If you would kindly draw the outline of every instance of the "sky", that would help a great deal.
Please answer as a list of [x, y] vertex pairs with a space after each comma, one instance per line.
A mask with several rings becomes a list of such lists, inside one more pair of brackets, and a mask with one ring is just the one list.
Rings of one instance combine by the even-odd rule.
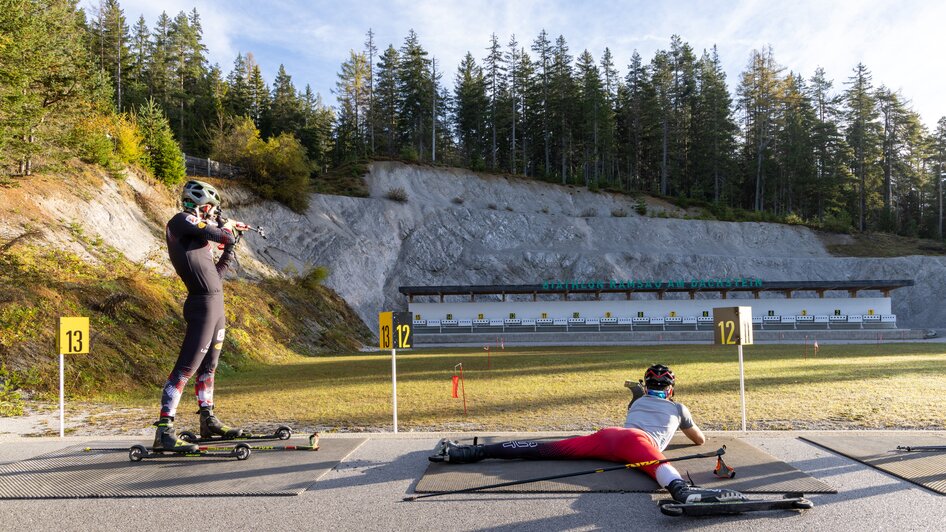
[[391, 44], [400, 49], [409, 30], [414, 29], [426, 51], [445, 69], [444, 82], [451, 88], [460, 60], [469, 50], [480, 64], [494, 32], [505, 47], [512, 35], [527, 49], [543, 28], [552, 40], [563, 34], [573, 57], [588, 49], [598, 62], [605, 48], [610, 48], [620, 75], [624, 76], [634, 49], [648, 63], [658, 49], [669, 49], [670, 37], [676, 33], [699, 54], [715, 45], [727, 74], [727, 84], [733, 92], [753, 50], [772, 45], [776, 61], [787, 70], [809, 79], [819, 65], [824, 68], [836, 91], [842, 91], [856, 63], [863, 62], [870, 70], [875, 87], [882, 84], [901, 93], [930, 129], [946, 114], [946, 2], [934, 0], [881, 1], [877, 0], [699, 1], [467, 0], [305, 1], [301, 0], [119, 0], [131, 27], [142, 14], [150, 29], [163, 9], [171, 16], [196, 8], [201, 18], [209, 60], [229, 72], [238, 53], [252, 52], [270, 84], [280, 64], [284, 64], [298, 90], [309, 84], [330, 104], [335, 104], [333, 91], [341, 63], [349, 57], [349, 50], [362, 51], [369, 27], [380, 50]]

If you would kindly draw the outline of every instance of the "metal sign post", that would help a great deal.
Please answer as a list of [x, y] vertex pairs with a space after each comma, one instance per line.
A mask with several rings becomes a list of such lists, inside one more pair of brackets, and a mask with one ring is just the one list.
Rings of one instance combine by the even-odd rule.
[[58, 332], [56, 336], [56, 349], [59, 355], [59, 390], [60, 438], [64, 438], [64, 368], [65, 354], [89, 354], [89, 321], [88, 317], [59, 317]]
[[379, 346], [381, 350], [391, 349], [392, 381], [393, 432], [398, 433], [397, 406], [396, 361], [396, 349], [410, 349], [413, 343], [412, 316], [411, 312], [379, 312]]
[[393, 432], [398, 433], [397, 408], [397, 395], [396, 372], [396, 349], [392, 349], [391, 352], [392, 376], [392, 393], [393, 415]]
[[741, 413], [741, 424], [743, 432], [747, 431], [747, 424], [744, 369], [743, 345], [751, 345], [753, 341], [753, 335], [751, 311], [751, 307], [744, 306], [740, 307], [725, 307], [713, 309], [714, 325], [714, 343], [721, 345], [737, 345], [739, 372]]

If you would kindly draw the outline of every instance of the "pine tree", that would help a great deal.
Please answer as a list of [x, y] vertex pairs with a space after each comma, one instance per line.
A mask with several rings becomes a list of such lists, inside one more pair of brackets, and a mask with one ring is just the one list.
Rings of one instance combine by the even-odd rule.
[[629, 65], [623, 88], [619, 88], [619, 132], [623, 149], [623, 156], [626, 160], [628, 180], [627, 189], [636, 188], [640, 190], [644, 189], [641, 177], [641, 169], [643, 165], [644, 139], [644, 121], [645, 89], [649, 85], [647, 68], [643, 65], [641, 55], [635, 50], [632, 55]]
[[172, 106], [171, 97], [171, 91], [173, 90], [172, 55], [170, 39], [171, 21], [166, 12], [162, 12], [153, 29], [149, 52], [148, 74], [149, 96], [153, 97], [162, 109], [167, 109]]
[[550, 176], [552, 172], [551, 157], [550, 105], [549, 101], [550, 93], [550, 76], [552, 65], [552, 46], [544, 28], [534, 42], [531, 49], [536, 55], [538, 75], [540, 79], [541, 97], [537, 111], [541, 119], [542, 136], [544, 160], [542, 171], [543, 176]]
[[311, 88], [307, 83], [302, 100], [302, 127], [299, 134], [299, 138], [314, 166], [322, 172], [326, 172], [329, 162], [332, 145], [332, 129], [335, 122], [333, 110], [324, 104], [320, 95], [313, 92]]
[[366, 111], [366, 121], [369, 132], [370, 142], [370, 153], [375, 154], [375, 133], [374, 126], [375, 122], [374, 113], [375, 106], [374, 83], [374, 59], [377, 54], [377, 48], [374, 41], [374, 33], [370, 27], [366, 35], [365, 50], [365, 55], [367, 56], [368, 78], [368, 103]]
[[302, 106], [296, 90], [292, 82], [291, 77], [286, 71], [284, 65], [280, 64], [278, 71], [273, 84], [271, 104], [271, 114], [272, 136], [285, 132], [297, 134], [301, 128], [302, 116]]
[[0, 89], [0, 147], [4, 147], [3, 162], [14, 162], [18, 175], [32, 175], [34, 158], [38, 154], [50, 155], [65, 145], [65, 137], [79, 119], [91, 113], [99, 112], [110, 96], [102, 90], [107, 88], [107, 79], [92, 64], [86, 46], [87, 29], [83, 15], [70, 0], [46, 0], [42, 1], [10, 0], [0, 12]]
[[97, 66], [111, 78], [115, 88], [114, 101], [116, 107], [120, 112], [123, 108], [123, 86], [127, 89], [127, 82], [132, 59], [129, 52], [129, 44], [130, 40], [127, 22], [117, 0], [101, 0], [90, 25], [92, 33]]
[[338, 122], [336, 130], [338, 151], [337, 158], [339, 162], [361, 158], [365, 153], [365, 143], [366, 133], [364, 110], [367, 106], [367, 87], [368, 67], [367, 60], [364, 54], [350, 50], [349, 58], [341, 67], [336, 84], [336, 93], [339, 104]]
[[249, 105], [249, 115], [253, 120], [258, 129], [265, 133], [269, 131], [268, 115], [270, 106], [269, 89], [262, 75], [260, 67], [255, 62], [251, 53], [248, 53], [246, 57], [247, 67], [249, 71], [248, 85]]
[[823, 68], [818, 67], [809, 84], [810, 98], [815, 110], [815, 123], [812, 130], [812, 144], [815, 160], [815, 175], [816, 215], [819, 221], [824, 221], [827, 210], [837, 208], [840, 204], [842, 186], [848, 180], [849, 170], [846, 163], [847, 157], [846, 152], [847, 146], [839, 127], [840, 113], [840, 98], [832, 92], [833, 83], [827, 79]]
[[937, 236], [941, 241], [944, 237], [943, 228], [944, 211], [943, 213], [943, 182], [946, 177], [946, 115], [938, 120], [936, 129], [931, 140], [932, 144], [934, 167], [934, 179], [936, 184], [935, 188], [937, 196], [937, 219], [936, 223], [937, 229]]
[[754, 50], [747, 69], [742, 75], [742, 80], [737, 91], [739, 98], [739, 106], [743, 114], [745, 141], [745, 161], [748, 175], [754, 176], [753, 209], [760, 212], [765, 208], [766, 186], [766, 169], [772, 166], [771, 144], [774, 138], [778, 97], [778, 85], [782, 69], [775, 61], [771, 47], [767, 47], [762, 50]]
[[484, 60], [484, 73], [486, 77], [486, 90], [490, 103], [487, 118], [487, 126], [491, 136], [490, 163], [490, 169], [496, 170], [498, 166], [497, 131], [500, 127], [500, 116], [499, 107], [505, 88], [505, 80], [503, 58], [498, 38], [494, 32], [490, 39], [489, 53]]
[[608, 183], [612, 183], [618, 171], [614, 155], [616, 147], [616, 120], [618, 92], [620, 81], [614, 62], [612, 54], [609, 48], [605, 48], [600, 64], [600, 71], [602, 79], [602, 85], [605, 106], [601, 111], [601, 121], [600, 150], [603, 170]]
[[376, 111], [375, 116], [378, 131], [384, 142], [384, 153], [389, 156], [395, 156], [400, 150], [400, 144], [397, 137], [399, 128], [399, 97], [398, 84], [400, 65], [399, 52], [390, 44], [380, 59], [378, 64], [376, 94]]
[[602, 111], [606, 104], [600, 73], [590, 52], [585, 49], [576, 62], [576, 73], [579, 94], [578, 139], [581, 152], [583, 180], [586, 187], [590, 186], [592, 182], [597, 186], [599, 175], [600, 152], [598, 142]]
[[402, 144], [402, 154], [409, 159], [426, 160], [427, 140], [430, 138], [432, 82], [430, 78], [430, 61], [427, 57], [427, 53], [420, 44], [418, 35], [411, 29], [401, 49], [400, 56], [400, 67], [398, 71], [398, 91], [399, 95], [398, 118], [399, 134]]
[[490, 103], [486, 88], [487, 83], [482, 68], [478, 66], [472, 55], [469, 51], [459, 65], [456, 77], [454, 99], [454, 112], [459, 149], [462, 155], [464, 164], [475, 169], [482, 169], [487, 158], [485, 153], [487, 133], [487, 122], [488, 110]]
[[554, 124], [558, 154], [560, 162], [559, 173], [562, 184], [567, 183], [569, 174], [568, 170], [571, 164], [572, 137], [574, 124], [575, 104], [575, 82], [572, 70], [572, 58], [568, 53], [568, 47], [564, 38], [561, 34], [556, 40], [552, 61], [549, 88], [551, 104], [550, 115], [550, 123]]
[[701, 181], [702, 197], [717, 203], [721, 201], [728, 175], [733, 171], [737, 127], [732, 118], [732, 100], [726, 84], [726, 76], [719, 59], [715, 45], [710, 53], [705, 51], [697, 65], [697, 109], [693, 139], [694, 143], [694, 167], [696, 178]]
[[866, 66], [860, 63], [854, 68], [854, 72], [848, 81], [849, 88], [845, 92], [846, 111], [845, 116], [847, 123], [846, 131], [847, 141], [853, 151], [853, 157], [849, 164], [858, 183], [857, 209], [858, 215], [858, 229], [864, 231], [867, 227], [868, 208], [873, 205], [873, 198], [876, 194], [878, 173], [877, 163], [881, 153], [881, 135], [880, 126], [876, 121], [878, 116], [875, 99], [872, 93], [871, 76]]
[[132, 32], [129, 43], [129, 63], [126, 76], [127, 82], [122, 92], [123, 107], [134, 109], [145, 103], [149, 94], [148, 73], [147, 69], [150, 58], [150, 34], [144, 17], [140, 16]]
[[238, 54], [234, 62], [233, 68], [227, 77], [227, 84], [228, 88], [224, 102], [224, 108], [227, 114], [233, 117], [251, 116], [252, 97], [250, 93], [249, 80], [250, 74], [247, 68], [247, 62], [242, 54]]

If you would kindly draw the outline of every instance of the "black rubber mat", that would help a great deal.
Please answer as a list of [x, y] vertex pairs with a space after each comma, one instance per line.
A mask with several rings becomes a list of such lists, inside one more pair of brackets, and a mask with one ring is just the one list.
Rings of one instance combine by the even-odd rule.
[[[332, 439], [322, 438], [319, 451], [254, 451], [247, 460], [239, 461], [233, 458], [173, 458], [148, 459], [134, 463], [129, 461], [127, 448], [136, 442], [99, 442], [89, 445], [97, 449], [112, 448], [116, 451], [82, 451], [86, 445], [70, 447], [17, 462], [0, 466], [0, 499], [94, 498], [99, 497], [272, 496], [297, 495], [306, 490], [366, 440], [345, 438]], [[280, 444], [306, 445], [306, 440], [291, 440]]]
[[[675, 466], [685, 477], [688, 472], [695, 484], [706, 487], [730, 488], [748, 493], [837, 493], [832, 487], [751, 445], [733, 437], [712, 437], [704, 446], [694, 446], [678, 434], [664, 453], [668, 458], [699, 453], [711, 453], [723, 445], [728, 446], [724, 461], [738, 473], [734, 479], [721, 479], [714, 476], [715, 458], [697, 459], [681, 462]], [[612, 466], [617, 464], [594, 460], [486, 460], [471, 464], [431, 463], [415, 487], [417, 493], [441, 492]], [[492, 490], [498, 492], [655, 492], [660, 489], [656, 482], [642, 472], [618, 470], [581, 476], [525, 484]], [[493, 443], [504, 440], [525, 439], [536, 440], [528, 435], [479, 438], [480, 443]]]
[[836, 434], [801, 437], [801, 439], [860, 462], [940, 494], [946, 495], [946, 452], [904, 452], [896, 450], [898, 446], [946, 446], [946, 436], [914, 431], [905, 431], [898, 433], [879, 433], [861, 432], [854, 434]]

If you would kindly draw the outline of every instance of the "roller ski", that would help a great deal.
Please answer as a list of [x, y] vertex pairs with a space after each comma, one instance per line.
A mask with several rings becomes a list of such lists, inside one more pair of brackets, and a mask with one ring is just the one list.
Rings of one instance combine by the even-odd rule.
[[896, 450], [902, 452], [946, 452], [946, 446], [936, 445], [931, 446], [897, 446]]
[[241, 429], [225, 426], [213, 413], [213, 409], [204, 407], [199, 410], [200, 420], [200, 428], [199, 435], [189, 431], [182, 431], [180, 437], [186, 442], [194, 444], [207, 443], [213, 443], [229, 441], [265, 440], [288, 440], [292, 435], [292, 429], [284, 425], [280, 426], [271, 434], [256, 435], [246, 432]]
[[728, 515], [759, 511], [786, 510], [800, 510], [809, 509], [814, 506], [812, 502], [804, 498], [803, 494], [797, 493], [787, 494], [783, 499], [749, 499], [737, 491], [725, 489], [710, 489], [691, 486], [682, 480], [675, 480], [667, 487], [673, 498], [657, 502], [662, 514], [675, 517], [686, 515], [694, 516], [713, 515]]
[[317, 432], [310, 435], [308, 439], [310, 444], [306, 445], [289, 445], [269, 446], [249, 445], [250, 449], [254, 451], [319, 451], [319, 435]]
[[246, 460], [250, 455], [251, 451], [249, 446], [243, 443], [238, 444], [232, 448], [215, 451], [200, 448], [196, 444], [185, 441], [177, 436], [173, 424], [173, 418], [163, 417], [153, 425], [156, 427], [155, 439], [151, 448], [141, 445], [134, 445], [129, 450], [129, 459], [134, 462], [152, 458], [174, 457], [236, 458], [240, 460]]

